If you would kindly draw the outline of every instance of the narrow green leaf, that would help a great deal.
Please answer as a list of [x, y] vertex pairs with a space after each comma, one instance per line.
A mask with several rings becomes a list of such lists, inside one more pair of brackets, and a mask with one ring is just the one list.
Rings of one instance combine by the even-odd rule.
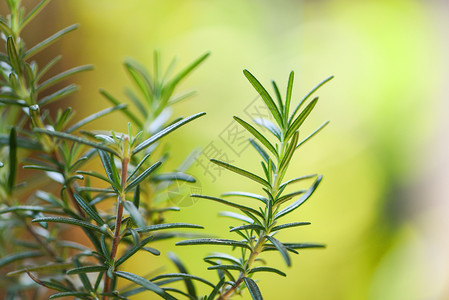
[[166, 223], [162, 224], [157, 224], [135, 229], [137, 232], [141, 233], [145, 233], [147, 232], [161, 230], [179, 228], [190, 228], [203, 229], [204, 227], [199, 225], [184, 223]]
[[104, 181], [112, 185], [114, 184], [110, 179], [94, 171], [76, 171], [76, 173], [80, 174], [94, 177]]
[[7, 183], [8, 193], [11, 194], [14, 188], [16, 179], [17, 167], [17, 136], [15, 127], [12, 127], [10, 132], [9, 141], [9, 170], [8, 179]]
[[329, 124], [329, 120], [322, 124], [322, 125], [309, 135], [300, 142], [297, 144], [296, 148], [298, 148], [302, 145], [309, 140], [319, 132], [327, 125]]
[[73, 263], [49, 263], [49, 264], [37, 266], [30, 266], [17, 270], [7, 273], [7, 276], [12, 276], [19, 275], [23, 273], [32, 272], [49, 272], [66, 269], [67, 268], [73, 267]]
[[69, 134], [62, 132], [53, 131], [45, 129], [40, 128], [36, 128], [32, 130], [34, 131], [34, 132], [46, 134], [52, 136], [63, 139], [71, 140], [79, 143], [84, 144], [97, 149], [119, 156], [115, 151], [109, 148], [105, 145], [101, 143], [98, 143], [90, 141], [80, 137]]
[[298, 181], [302, 181], [303, 180], [312, 178], [317, 176], [317, 174], [310, 174], [312, 175], [307, 175], [299, 177], [289, 180], [285, 182], [280, 185], [280, 189], [290, 184]]
[[80, 220], [71, 218], [59, 217], [44, 217], [40, 218], [37, 218], [32, 220], [32, 222], [50, 222], [63, 223], [86, 228], [95, 230], [101, 233], [102, 233], [106, 232], [100, 227], [85, 221]]
[[[42, 150], [42, 146], [38, 143], [37, 142], [24, 137], [16, 136], [17, 140], [17, 145], [18, 147], [32, 150]], [[9, 145], [9, 134], [0, 134], [0, 145]]]
[[277, 151], [271, 143], [259, 132], [252, 126], [243, 120], [235, 116], [234, 115], [234, 119], [243, 127], [248, 131], [258, 140], [271, 152], [276, 156], [274, 157], [278, 157], [279, 155]]
[[289, 120], [289, 124], [291, 124], [296, 114], [299, 110], [303, 103], [315, 92], [322, 86], [329, 81], [334, 78], [334, 76], [330, 76], [330, 77], [326, 79], [320, 83], [305, 96], [299, 103], [295, 109]]
[[284, 260], [289, 268], [291, 265], [291, 261], [288, 253], [286, 248], [282, 243], [272, 236], [266, 236], [266, 237], [276, 248], [281, 254]]
[[89, 205], [79, 194], [75, 193], [74, 192], [74, 197], [77, 202], [84, 211], [100, 226], [104, 225], [105, 223], [104, 221], [95, 209], [95, 208]]
[[272, 230], [273, 232], [288, 228], [300, 226], [309, 225], [312, 223], [308, 222], [292, 222], [294, 223], [289, 223], [276, 226], [272, 228]]
[[148, 103], [150, 103], [152, 98], [152, 92], [153, 88], [147, 71], [137, 62], [133, 60], [127, 59], [124, 64], [126, 69], [133, 80], [133, 81]]
[[137, 226], [141, 228], [146, 227], [146, 223], [144, 219], [140, 213], [137, 208], [132, 202], [128, 201], [122, 201], [124, 207], [129, 213], [132, 219]]
[[288, 123], [287, 125], [289, 115], [290, 103], [291, 103], [292, 93], [294, 78], [294, 71], [291, 71], [288, 82], [286, 96], [286, 103], [284, 107], [284, 128], [287, 128]]
[[258, 287], [255, 281], [250, 278], [246, 277], [244, 277], [244, 281], [251, 295], [254, 300], [263, 300], [262, 296]]
[[282, 140], [282, 134], [279, 128], [274, 124], [270, 121], [262, 118], [256, 118], [252, 120], [258, 125], [263, 127], [269, 131], [280, 141]]
[[135, 190], [134, 191], [133, 202], [134, 206], [138, 209], [140, 205], [140, 185], [137, 185]]
[[20, 26], [22, 30], [38, 13], [51, 1], [49, 0], [42, 0], [39, 4], [34, 7], [33, 9], [25, 18], [21, 23]]
[[291, 212], [297, 208], [310, 198], [310, 197], [316, 189], [320, 183], [322, 179], [322, 178], [321, 174], [316, 180], [313, 185], [309, 188], [305, 194], [301, 196], [298, 200], [293, 203], [280, 211], [274, 216], [274, 220], [275, 220]]
[[7, 209], [0, 210], [0, 214], [2, 214], [14, 211], [26, 211], [39, 212], [43, 212], [53, 214], [65, 214], [64, 212], [46, 207], [41, 206], [25, 205], [17, 205], [19, 206], [14, 206], [6, 208]]
[[239, 209], [243, 211], [248, 211], [261, 217], [263, 217], [263, 215], [258, 211], [252, 208], [242, 205], [227, 201], [223, 199], [205, 195], [194, 194], [190, 195], [192, 197], [210, 200], [218, 202], [225, 205]]
[[[185, 274], [189, 274], [189, 273], [184, 265], [181, 261], [177, 256], [177, 255], [172, 252], [168, 252], [167, 255], [170, 260], [174, 263], [180, 273]], [[183, 277], [184, 283], [188, 292], [188, 294], [196, 299], [197, 295], [195, 287], [192, 281], [192, 278], [187, 277]]]
[[211, 266], [206, 269], [211, 270], [236, 270], [242, 272], [244, 272], [244, 270], [241, 266], [235, 265], [226, 265], [221, 264], [217, 265]]
[[230, 231], [231, 232], [243, 230], [262, 230], [266, 229], [264, 227], [257, 224], [250, 224], [248, 225], [244, 225], [232, 228]]
[[249, 274], [255, 273], [258, 272], [269, 272], [278, 274], [284, 277], [286, 277], [286, 274], [283, 272], [277, 269], [269, 267], [265, 267], [261, 266], [263, 267], [255, 267], [250, 270]]
[[216, 295], [217, 295], [220, 289], [223, 285], [225, 282], [225, 277], [222, 277], [217, 285], [216, 285], [211, 293], [208, 297], [207, 300], [214, 300]]
[[151, 279], [151, 281], [155, 281], [166, 278], [178, 278], [195, 280], [199, 281], [208, 285], [212, 287], [215, 287], [215, 285], [208, 281], [200, 277], [194, 275], [183, 273], [166, 273], [168, 274], [163, 274], [155, 277]]
[[91, 294], [83, 292], [63, 292], [61, 293], [54, 294], [49, 297], [49, 299], [53, 299], [67, 297], [80, 297], [89, 298], [90, 300]]
[[102, 164], [107, 176], [111, 182], [113, 184], [111, 184], [114, 189], [117, 193], [120, 193], [121, 188], [119, 175], [117, 171], [113, 166], [114, 166], [114, 162], [113, 157], [104, 151], [102, 150], [97, 150], [99, 154]]
[[297, 130], [293, 135], [293, 137], [289, 143], [284, 155], [284, 156], [280, 162], [278, 167], [279, 173], [280, 178], [283, 178], [284, 175], [296, 149], [296, 145], [299, 137], [299, 133]]
[[284, 243], [284, 246], [293, 249], [297, 249], [314, 248], [322, 248], [326, 247], [326, 246], [322, 244], [308, 243]]
[[166, 173], [157, 175], [152, 177], [151, 180], [155, 182], [170, 181], [179, 180], [177, 181], [193, 182], [191, 183], [195, 182], [195, 178], [187, 174], [180, 172], [172, 172], [170, 173]]
[[[143, 126], [143, 124], [127, 107], [121, 110], [130, 120], [131, 120], [136, 124], [138, 128], [142, 128]], [[99, 92], [110, 102], [114, 105], [117, 106], [121, 104], [121, 102], [113, 97], [113, 96], [104, 90], [100, 88]]]
[[255, 199], [261, 201], [266, 204], [268, 201], [268, 199], [267, 198], [257, 194], [245, 192], [235, 191], [231, 191], [222, 194], [223, 197], [232, 196], [237, 196], [249, 198]]
[[78, 66], [60, 73], [40, 84], [38, 86], [36, 90], [40, 92], [44, 90], [73, 75], [82, 72], [90, 70], [94, 70], [92, 65], [84, 65], [82, 66]]
[[152, 236], [150, 236], [140, 241], [139, 244], [138, 244], [131, 248], [122, 255], [115, 263], [115, 267], [117, 267], [124, 263], [125, 262], [136, 253], [149, 243], [154, 237]]
[[124, 109], [128, 105], [124, 104], [121, 104], [116, 106], [104, 109], [85, 118], [81, 120], [66, 130], [67, 133], [70, 133], [93, 121], [98, 119], [115, 111]]
[[200, 113], [199, 113], [183, 119], [165, 128], [144, 141], [138, 145], [136, 147], [132, 152], [132, 154], [135, 154], [146, 148], [164, 136], [182, 126], [206, 114], [206, 113], [202, 112]]
[[134, 175], [138, 172], [140, 168], [150, 156], [153, 153], [149, 152], [151, 153], [147, 153], [140, 161], [128, 177], [127, 176], [127, 181], [128, 181], [135, 176]]
[[39, 71], [35, 77], [35, 81], [38, 82], [42, 76], [46, 74], [46, 72], [48, 72], [62, 57], [62, 55], [59, 55], [54, 58], [48, 63]]
[[129, 183], [127, 185], [125, 189], [125, 192], [127, 192], [131, 190], [139, 184], [144, 180], [155, 170], [163, 163], [159, 161], [157, 162], [148, 168], [144, 171], [142, 173]]
[[276, 199], [275, 202], [278, 205], [280, 205], [294, 197], [298, 195], [304, 194], [307, 191], [305, 190], [301, 190], [297, 191], [287, 194]]
[[252, 139], [249, 139], [250, 143], [256, 150], [259, 153], [267, 164], [270, 159], [269, 155], [265, 152], [265, 151], [257, 142]]
[[222, 216], [232, 218], [241, 221], [246, 222], [251, 224], [255, 222], [250, 218], [233, 212], [229, 212], [225, 211], [219, 213], [219, 216]]
[[224, 162], [216, 160], [217, 159], [211, 159], [210, 161], [218, 165], [234, 172], [241, 175], [251, 179], [267, 187], [270, 187], [270, 184], [264, 179], [254, 174], [247, 171], [234, 166]]
[[17, 75], [18, 75], [22, 74], [21, 61], [19, 58], [16, 46], [14, 40], [10, 35], [7, 39], [7, 52], [9, 60], [13, 69]]
[[237, 247], [250, 249], [250, 246], [243, 242], [234, 240], [224, 239], [204, 238], [203, 238], [201, 239], [196, 239], [181, 241], [176, 243], [176, 245], [219, 245]]
[[273, 80], [272, 82], [273, 88], [275, 92], [276, 96], [276, 99], [278, 103], [279, 111], [281, 115], [282, 116], [284, 112], [284, 109], [281, 95], [278, 87], [275, 81]]
[[237, 265], [241, 265], [241, 261], [238, 259], [228, 254], [222, 253], [212, 253], [211, 255], [204, 257], [204, 260], [216, 259], [228, 261], [233, 263]]
[[0, 29], [4, 34], [6, 36], [12, 36], [13, 34], [10, 29], [8, 24], [6, 24], [6, 23], [1, 17], [0, 20]]
[[142, 287], [154, 292], [162, 297], [162, 298], [170, 300], [175, 300], [177, 299], [168, 294], [161, 288], [152, 282], [140, 276], [128, 272], [120, 271], [115, 271], [114, 273], [115, 275], [126, 279]]
[[265, 103], [271, 112], [271, 113], [280, 127], [283, 128], [283, 126], [282, 117], [271, 96], [255, 77], [247, 70], [242, 71], [246, 77], [250, 82], [262, 98]]
[[40, 107], [50, 103], [72, 94], [78, 91], [78, 86], [74, 84], [71, 84], [59, 90], [54, 93], [40, 99], [39, 103]]
[[78, 24], [74, 24], [61, 30], [43, 41], [34, 46], [26, 52], [24, 59], [27, 59], [32, 56], [36, 54], [47, 47], [53, 43], [58, 39], [64, 35], [78, 28]]
[[16, 261], [25, 259], [29, 258], [45, 256], [42, 252], [38, 251], [26, 251], [24, 252], [15, 253], [2, 257], [0, 260], [0, 268], [1, 268], [7, 265]]
[[287, 131], [285, 136], [285, 140], [289, 140], [295, 133], [300, 127], [309, 115], [315, 106], [318, 100], [318, 97], [317, 97], [313, 99], [299, 115], [290, 125]]

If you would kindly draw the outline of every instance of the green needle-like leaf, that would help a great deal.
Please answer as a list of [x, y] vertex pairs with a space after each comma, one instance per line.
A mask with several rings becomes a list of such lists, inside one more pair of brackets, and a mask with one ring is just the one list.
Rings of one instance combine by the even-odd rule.
[[119, 266], [126, 261], [145, 246], [154, 238], [153, 236], [149, 236], [141, 241], [135, 246], [130, 249], [126, 252], [115, 262], [115, 266], [117, 267]]
[[151, 281], [155, 281], [166, 278], [179, 278], [192, 280], [196, 280], [206, 284], [212, 287], [215, 287], [215, 285], [204, 279], [200, 277], [194, 275], [183, 273], [170, 273], [166, 274], [163, 274], [155, 277], [151, 279]]
[[93, 66], [91, 65], [84, 65], [67, 70], [53, 77], [38, 85], [37, 89], [35, 90], [40, 92], [54, 85], [70, 76], [84, 71], [93, 70]]
[[308, 222], [295, 222], [293, 223], [289, 223], [276, 226], [272, 228], [272, 232], [273, 232], [288, 228], [300, 226], [309, 225], [312, 223]]
[[[167, 255], [171, 261], [175, 264], [180, 273], [184, 274], [188, 274], [189, 273], [184, 265], [178, 257], [174, 253], [170, 252]], [[188, 294], [196, 299], [197, 295], [196, 290], [191, 278], [184, 277], [184, 283], [188, 292]]]
[[24, 59], [27, 59], [32, 56], [36, 54], [44, 49], [48, 46], [55, 42], [58, 39], [64, 35], [78, 28], [78, 24], [74, 24], [61, 30], [43, 41], [39, 43], [27, 51]]
[[200, 113], [199, 113], [183, 119], [165, 128], [152, 136], [138, 145], [136, 147], [131, 153], [135, 154], [146, 148], [164, 136], [175, 130], [180, 127], [206, 114], [206, 113], [202, 112]]
[[74, 266], [73, 265], [72, 263], [48, 263], [50, 264], [35, 266], [31, 266], [27, 267], [7, 273], [7, 276], [13, 276], [28, 272], [50, 272], [58, 270], [63, 270]]
[[236, 270], [242, 272], [244, 272], [244, 270], [241, 266], [233, 265], [224, 265], [221, 264], [217, 265], [211, 266], [206, 269], [211, 270]]
[[96, 266], [87, 266], [79, 267], [72, 269], [69, 270], [65, 273], [68, 275], [80, 274], [91, 273], [103, 272], [107, 270], [107, 267], [102, 265], [98, 265]]
[[278, 152], [277, 151], [271, 143], [259, 132], [252, 126], [243, 120], [235, 116], [234, 115], [234, 119], [248, 131], [258, 140], [272, 153], [277, 157], [279, 156]]
[[192, 194], [191, 197], [199, 198], [204, 199], [215, 201], [223, 204], [226, 205], [239, 209], [243, 211], [247, 211], [257, 215], [261, 217], [263, 217], [263, 215], [258, 211], [252, 208], [242, 205], [227, 201], [223, 199], [215, 197], [203, 195], [196, 194]]
[[75, 193], [74, 196], [75, 199], [82, 209], [100, 226], [104, 225], [105, 223], [96, 210], [85, 201], [84, 200], [80, 195]]
[[241, 175], [251, 179], [269, 188], [270, 184], [264, 179], [254, 174], [247, 171], [234, 166], [224, 162], [216, 160], [217, 159], [211, 159], [210, 161], [218, 165], [234, 172]]
[[5, 256], [0, 259], [0, 268], [1, 268], [11, 263], [16, 261], [35, 257], [40, 257], [45, 255], [42, 252], [38, 251], [26, 251], [24, 252], [20, 252]]
[[274, 217], [275, 220], [291, 212], [297, 208], [310, 198], [310, 197], [316, 189], [320, 183], [322, 179], [322, 176], [320, 175], [312, 186], [308, 189], [306, 193], [300, 197], [297, 201], [278, 212]]
[[232, 196], [237, 196], [249, 198], [255, 199], [260, 201], [264, 203], [265, 205], [268, 201], [268, 199], [267, 198], [257, 194], [245, 192], [235, 191], [230, 191], [232, 192], [227, 192], [222, 194], [223, 197]]
[[291, 261], [288, 253], [286, 248], [282, 243], [272, 236], [266, 236], [266, 237], [276, 248], [281, 254], [284, 260], [289, 268], [291, 265]]
[[10, 132], [9, 141], [9, 171], [7, 185], [8, 189], [8, 193], [10, 193], [11, 194], [15, 185], [17, 168], [17, 138], [16, 131], [15, 127], [12, 127]]
[[290, 103], [291, 103], [292, 93], [294, 78], [294, 71], [291, 71], [288, 82], [286, 96], [286, 102], [284, 108], [284, 128], [287, 128], [288, 123], [287, 125], [289, 115]]
[[66, 130], [67, 133], [70, 133], [93, 121], [96, 120], [117, 110], [121, 110], [125, 108], [126, 108], [127, 104], [120, 104], [118, 105], [113, 107], [107, 108], [91, 115], [81, 120]]
[[49, 299], [53, 299], [67, 297], [82, 297], [86, 299], [89, 299], [86, 297], [89, 297], [90, 299], [91, 294], [83, 292], [64, 292], [60, 293], [54, 294], [49, 297]]
[[265, 267], [261, 266], [263, 267], [255, 267], [250, 270], [249, 274], [259, 272], [268, 272], [275, 273], [284, 277], [286, 277], [286, 274], [283, 272], [277, 269], [269, 267]]
[[40, 128], [36, 128], [32, 130], [38, 133], [41, 133], [46, 134], [52, 136], [63, 139], [71, 140], [76, 142], [90, 146], [97, 149], [102, 150], [107, 152], [118, 156], [118, 153], [117, 153], [113, 150], [109, 148], [105, 145], [100, 143], [93, 142], [80, 137], [65, 133], [61, 132], [53, 131], [45, 129]]
[[137, 208], [132, 202], [128, 201], [124, 201], [122, 202], [124, 207], [129, 213], [131, 217], [137, 226], [142, 228], [146, 226], [145, 220], [144, 219]]
[[225, 239], [224, 239], [202, 238], [204, 239], [197, 239], [181, 241], [176, 243], [176, 245], [182, 246], [187, 245], [220, 245], [236, 247], [245, 248], [250, 249], [249, 245], [243, 242], [233, 240]]
[[288, 129], [285, 135], [285, 140], [289, 140], [300, 127], [309, 115], [315, 106], [318, 100], [318, 97], [312, 100], [300, 114], [291, 124]]
[[319, 132], [326, 126], [329, 124], [329, 121], [324, 122], [322, 125], [309, 135], [300, 142], [297, 144], [296, 148], [298, 148], [313, 137]]
[[144, 171], [127, 185], [125, 192], [127, 192], [131, 190], [139, 184], [144, 180], [154, 171], [163, 163], [159, 161], [157, 162], [148, 168]]
[[163, 298], [169, 300], [175, 300], [177, 299], [168, 294], [161, 288], [157, 285], [150, 281], [140, 276], [128, 272], [120, 271], [115, 271], [114, 273], [115, 275], [126, 279], [146, 289], [156, 293], [157, 294]]
[[32, 222], [48, 222], [63, 223], [86, 228], [95, 230], [101, 233], [105, 233], [105, 230], [100, 227], [85, 221], [80, 220], [71, 218], [59, 217], [40, 217], [42, 218], [37, 218], [32, 220]]
[[299, 103], [292, 114], [289, 120], [289, 124], [291, 124], [296, 114], [299, 110], [303, 103], [313, 94], [322, 86], [329, 81], [334, 78], [334, 76], [330, 76], [330, 77], [326, 79], [320, 83], [305, 96]]
[[244, 277], [244, 281], [251, 295], [254, 300], [263, 300], [261, 293], [255, 281], [250, 278], [246, 277]]
[[281, 128], [284, 128], [283, 125], [282, 117], [271, 96], [255, 77], [247, 70], [242, 71], [246, 77], [250, 82], [262, 98], [265, 103], [271, 112], [276, 121]]
[[136, 228], [135, 230], [140, 233], [143, 233], [153, 231], [169, 229], [180, 228], [189, 228], [202, 229], [205, 227], [198, 225], [186, 223], [163, 223], [165, 224], [160, 224], [152, 225], [140, 228]]

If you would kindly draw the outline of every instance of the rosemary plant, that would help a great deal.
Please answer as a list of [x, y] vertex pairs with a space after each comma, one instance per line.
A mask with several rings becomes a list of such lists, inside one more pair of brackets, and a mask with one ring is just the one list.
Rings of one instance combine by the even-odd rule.
[[[208, 52], [174, 75], [175, 59], [163, 72], [159, 53], [154, 53], [153, 73], [132, 59], [125, 61], [125, 67], [135, 87], [124, 92], [132, 105], [126, 104], [103, 89], [99, 92], [113, 105], [73, 123], [74, 112], [70, 107], [53, 111], [49, 105], [75, 93], [78, 87], [73, 84], [64, 85], [71, 75], [94, 69], [91, 65], [80, 66], [52, 75], [52, 69], [62, 57], [58, 55], [42, 67], [34, 60], [35, 55], [78, 27], [73, 25], [63, 29], [30, 48], [21, 36], [22, 31], [50, 0], [43, 0], [27, 14], [20, 0], [5, 0], [10, 12], [6, 17], [0, 17], [0, 29], [6, 50], [0, 53], [0, 285], [0, 297], [7, 299], [73, 298], [78, 299], [125, 299], [148, 290], [164, 299], [229, 299], [247, 287], [254, 299], [263, 299], [253, 277], [256, 272], [271, 272], [286, 276], [280, 269], [269, 266], [258, 266], [261, 252], [276, 250], [280, 252], [287, 265], [291, 265], [290, 254], [304, 248], [323, 247], [318, 244], [280, 242], [275, 236], [280, 230], [311, 224], [307, 222], [282, 223], [281, 219], [295, 210], [309, 198], [321, 182], [322, 176], [311, 175], [285, 180], [285, 175], [295, 151], [324, 127], [327, 122], [300, 142], [298, 131], [317, 103], [317, 98], [309, 100], [313, 93], [331, 78], [326, 79], [314, 89], [290, 112], [294, 74], [290, 73], [285, 100], [273, 81], [276, 102], [254, 76], [245, 70], [245, 75], [264, 101], [276, 122], [254, 120], [256, 124], [264, 126], [274, 137], [266, 137], [253, 126], [238, 117], [234, 119], [255, 137], [250, 142], [261, 158], [263, 177], [213, 158], [214, 163], [261, 184], [262, 194], [230, 191], [222, 196], [258, 200], [259, 206], [244, 204], [210, 196], [196, 194], [191, 197], [215, 201], [237, 209], [242, 213], [226, 212], [221, 214], [238, 220], [242, 225], [230, 229], [241, 237], [237, 240], [210, 238], [198, 238], [181, 241], [176, 245], [226, 245], [240, 250], [238, 257], [223, 253], [214, 253], [204, 258], [212, 270], [217, 270], [219, 277], [217, 285], [190, 273], [174, 253], [167, 254], [179, 272], [166, 274], [154, 270], [147, 276], [141, 276], [125, 271], [123, 265], [140, 250], [158, 256], [160, 251], [150, 246], [152, 242], [178, 237], [199, 237], [170, 229], [199, 229], [203, 226], [186, 223], [165, 223], [165, 213], [180, 209], [169, 205], [167, 189], [179, 181], [195, 182], [195, 178], [185, 173], [190, 164], [184, 163], [174, 170], [164, 170], [164, 164], [170, 156], [169, 146], [161, 141], [168, 134], [206, 114], [202, 112], [186, 117], [172, 118], [172, 105], [190, 96], [192, 92], [175, 94], [178, 84], [208, 57]], [[107, 130], [86, 131], [81, 129], [87, 124], [114, 112], [122, 112], [128, 120], [126, 133]], [[306, 190], [289, 191], [294, 184], [309, 179], [315, 180]], [[196, 291], [194, 280], [209, 287], [210, 292], [202, 296]], [[84, 243], [75, 242], [67, 230], [76, 230], [86, 238]], [[87, 169], [87, 162], [101, 164], [102, 172]], [[129, 286], [118, 290], [118, 279], [129, 281]], [[171, 283], [184, 282], [185, 290]]]
[[[302, 125], [317, 103], [318, 97], [312, 99], [302, 111], [301, 108], [322, 85], [332, 79], [332, 76], [322, 82], [302, 99], [290, 114], [294, 74], [293, 70], [289, 77], [284, 101], [276, 83], [272, 82], [275, 94], [276, 103], [273, 98], [255, 77], [248, 71], [244, 69], [243, 73], [261, 97], [271, 113], [276, 123], [261, 118], [253, 121], [268, 130], [273, 137], [267, 137], [250, 124], [238, 117], [233, 118], [255, 138], [249, 141], [261, 158], [262, 176], [219, 160], [211, 159], [212, 162], [239, 175], [248, 178], [261, 186], [261, 194], [238, 191], [232, 191], [222, 194], [223, 198], [237, 197], [256, 201], [259, 205], [253, 206], [247, 201], [243, 204], [221, 198], [206, 195], [192, 194], [193, 197], [214, 201], [239, 210], [241, 213], [227, 211], [220, 214], [243, 223], [239, 226], [231, 227], [230, 231], [236, 233], [239, 238], [235, 240], [211, 238], [204, 238], [181, 241], [176, 245], [223, 245], [238, 249], [240, 255], [236, 257], [225, 253], [213, 253], [203, 259], [210, 265], [209, 270], [219, 270], [220, 281], [207, 299], [214, 299], [223, 300], [228, 299], [241, 292], [244, 287], [248, 289], [253, 299], [258, 300], [262, 299], [260, 291], [253, 277], [256, 272], [271, 272], [283, 276], [287, 275], [278, 268], [269, 266], [258, 266], [257, 264], [264, 261], [259, 258], [260, 253], [268, 251], [279, 251], [287, 266], [291, 266], [291, 259], [289, 253], [298, 254], [298, 249], [325, 247], [321, 244], [281, 242], [274, 236], [280, 231], [300, 226], [309, 225], [309, 222], [282, 223], [282, 218], [290, 214], [310, 198], [322, 180], [322, 175], [308, 175], [285, 180], [285, 175], [295, 152], [306, 142], [326, 126], [327, 121], [312, 133], [303, 139], [299, 140], [299, 131]], [[307, 179], [315, 179], [308, 189], [301, 189], [288, 192], [289, 187]]]
[[[178, 236], [175, 232], [159, 233], [160, 230], [179, 228], [203, 228], [197, 225], [181, 223], [164, 223], [163, 212], [180, 209], [165, 206], [163, 199], [158, 199], [159, 206], [153, 205], [154, 195], [164, 195], [163, 190], [177, 180], [194, 181], [193, 177], [184, 173], [185, 166], [172, 172], [163, 172], [160, 167], [168, 157], [167, 149], [159, 150], [160, 139], [182, 126], [204, 115], [200, 113], [184, 118], [171, 119], [170, 106], [191, 94], [174, 95], [177, 85], [209, 55], [204, 55], [177, 74], [170, 76], [174, 62], [162, 78], [159, 72], [160, 67], [159, 56], [155, 54], [155, 70], [153, 78], [138, 62], [126, 61], [125, 66], [141, 95], [141, 99], [131, 91], [126, 92], [143, 116], [137, 116], [126, 104], [122, 103], [105, 91], [100, 91], [114, 106], [95, 113], [69, 126], [73, 113], [71, 108], [51, 113], [47, 106], [75, 92], [77, 87], [71, 84], [48, 95], [43, 94], [48, 88], [57, 86], [73, 74], [92, 69], [90, 65], [73, 68], [43, 80], [61, 57], [56, 57], [41, 69], [32, 57], [75, 29], [76, 25], [67, 27], [29, 49], [19, 34], [29, 22], [49, 1], [43, 0], [27, 16], [20, 0], [7, 0], [10, 13], [5, 19], [0, 19], [0, 27], [7, 51], [0, 54], [1, 66], [1, 91], [0, 95], [2, 162], [0, 222], [2, 226], [0, 267], [2, 271], [0, 280], [7, 299], [30, 299], [39, 297], [39, 286], [58, 291], [49, 298], [73, 297], [84, 299], [124, 298], [148, 289], [166, 299], [176, 299], [165, 291], [163, 275], [151, 280], [121, 270], [121, 265], [141, 250], [157, 256], [161, 252], [147, 245], [152, 242]], [[78, 132], [83, 126], [117, 110], [124, 112], [130, 121], [127, 134], [110, 131]], [[66, 239], [64, 224], [82, 229], [89, 242], [82, 245]], [[101, 161], [105, 174], [83, 170], [86, 162], [97, 159]], [[16, 184], [18, 165], [35, 171], [23, 182]], [[119, 276], [133, 283], [128, 290], [117, 292], [116, 286]], [[60, 192], [54, 196], [49, 180], [60, 185]], [[92, 186], [90, 177], [104, 182], [101, 187]], [[45, 190], [36, 190], [33, 181], [45, 186]], [[23, 274], [33, 280], [27, 282]], [[25, 230], [28, 236], [21, 239]], [[101, 202], [109, 205], [98, 207]], [[182, 279], [182, 274], [175, 279]]]

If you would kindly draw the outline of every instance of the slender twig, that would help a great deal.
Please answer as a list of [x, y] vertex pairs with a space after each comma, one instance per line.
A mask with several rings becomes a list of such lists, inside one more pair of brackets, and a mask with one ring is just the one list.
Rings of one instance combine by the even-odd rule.
[[[121, 182], [121, 192], [117, 199], [118, 200], [116, 217], [114, 235], [112, 242], [110, 257], [110, 261], [114, 262], [117, 252], [120, 240], [121, 223], [122, 219], [123, 211], [123, 207], [122, 202], [126, 200], [125, 197], [125, 189], [129, 159], [129, 150], [123, 159], [122, 157]], [[105, 274], [104, 291], [106, 293], [110, 293], [111, 287], [111, 279], [106, 272]], [[125, 144], [127, 148], [128, 144], [128, 140], [125, 136]], [[107, 300], [109, 296], [104, 295], [102, 300]], [[129, 149], [125, 149], [126, 152]]]

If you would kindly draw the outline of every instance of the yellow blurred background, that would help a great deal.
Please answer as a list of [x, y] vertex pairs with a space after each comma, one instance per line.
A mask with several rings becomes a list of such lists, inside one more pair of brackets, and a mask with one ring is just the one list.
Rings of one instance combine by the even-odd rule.
[[[175, 116], [186, 116], [206, 110], [207, 116], [190, 124], [169, 138], [173, 155], [170, 164], [177, 165], [195, 148], [204, 148], [213, 143], [229, 155], [236, 164], [252, 170], [260, 170], [250, 148], [239, 154], [232, 152], [220, 139], [235, 114], [248, 120], [247, 110], [253, 103], [256, 93], [241, 73], [247, 68], [266, 86], [274, 78], [284, 91], [290, 70], [295, 70], [294, 99], [298, 100], [323, 79], [335, 74], [334, 79], [319, 91], [320, 101], [305, 125], [304, 136], [327, 120], [332, 121], [327, 128], [303, 147], [294, 159], [290, 175], [324, 174], [324, 181], [312, 199], [294, 214], [294, 220], [311, 221], [312, 225], [283, 233], [283, 240], [326, 243], [326, 250], [306, 250], [294, 257], [291, 269], [284, 266], [279, 253], [268, 253], [267, 258], [287, 273], [287, 278], [270, 275], [257, 276], [265, 299], [370, 300], [414, 300], [449, 299], [449, 212], [447, 179], [449, 174], [448, 145], [448, 91], [449, 65], [448, 53], [449, 6], [447, 1], [381, 0], [352, 1], [348, 0], [271, 1], [255, 0], [175, 0], [165, 1], [143, 0], [66, 0], [52, 2], [32, 24], [26, 33], [32, 41], [73, 23], [81, 23], [80, 29], [52, 47], [51, 51], [63, 53], [65, 58], [61, 68], [90, 63], [95, 64], [95, 71], [76, 76], [82, 90], [68, 103], [77, 109], [79, 118], [108, 105], [98, 92], [100, 87], [125, 100], [123, 89], [131, 84], [121, 62], [127, 57], [134, 58], [151, 68], [153, 50], [159, 50], [166, 67], [173, 56], [179, 56], [179, 65], [183, 67], [208, 50], [213, 54], [182, 84], [182, 88], [198, 90], [197, 96], [175, 106]], [[159, 245], [163, 252], [160, 258], [141, 253], [124, 267], [138, 274], [145, 274], [169, 262], [164, 253], [170, 249], [178, 254], [191, 272], [216, 281], [216, 273], [208, 270], [202, 259], [211, 249], [203, 246], [175, 247], [173, 240]], [[229, 220], [217, 216], [218, 212], [226, 208], [218, 204], [199, 201], [170, 216], [170, 221], [183, 221], [205, 225], [205, 232], [224, 237], [233, 237], [228, 232]], [[203, 193], [216, 196], [228, 190], [254, 190], [252, 183], [225, 172], [214, 178], [196, 165], [192, 173], [198, 177]], [[90, 128], [124, 130], [127, 121], [116, 113]], [[132, 299], [157, 299], [154, 294], [146, 293]], [[241, 299], [251, 299], [246, 291]]]

